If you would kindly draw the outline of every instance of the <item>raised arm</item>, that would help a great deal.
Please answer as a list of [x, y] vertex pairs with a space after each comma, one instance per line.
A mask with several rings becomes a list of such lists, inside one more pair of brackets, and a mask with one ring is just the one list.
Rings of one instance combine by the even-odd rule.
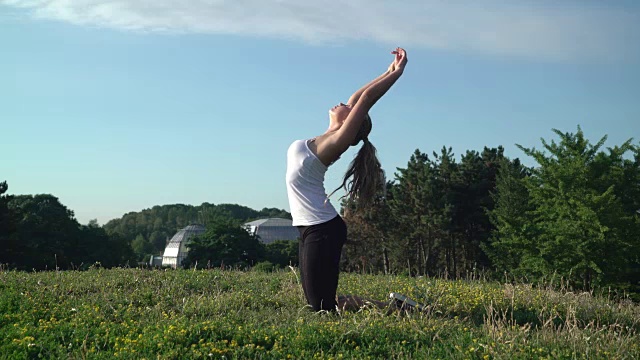
[[371, 108], [395, 83], [403, 73], [407, 61], [406, 52], [402, 49], [398, 49], [394, 63], [394, 70], [374, 83], [364, 90], [347, 117], [344, 123], [336, 133], [333, 140], [336, 150], [342, 153], [351, 145], [357, 134], [366, 116]]
[[382, 74], [373, 80], [363, 86], [354, 93], [352, 94], [347, 103], [348, 105], [353, 106], [357, 103], [360, 98], [365, 90], [366, 90], [371, 86], [391, 73], [392, 71], [390, 65], [390, 68]]
[[[390, 74], [395, 70], [397, 61], [395, 58], [394, 60], [385, 72], [374, 79], [368, 83], [362, 86], [362, 87], [352, 94], [347, 103], [348, 105], [353, 106], [356, 104], [364, 92], [366, 90], [370, 87]], [[397, 59], [399, 47], [396, 51], [393, 51], [392, 54], [395, 54]]]

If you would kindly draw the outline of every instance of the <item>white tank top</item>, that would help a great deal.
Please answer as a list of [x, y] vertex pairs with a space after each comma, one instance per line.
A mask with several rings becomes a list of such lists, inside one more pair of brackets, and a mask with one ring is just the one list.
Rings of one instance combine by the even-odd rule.
[[287, 153], [287, 162], [286, 183], [290, 209], [293, 221], [292, 226], [308, 226], [326, 222], [334, 218], [338, 213], [328, 199], [324, 186], [324, 179], [327, 168], [309, 148], [308, 145], [309, 140], [296, 140], [290, 146]]

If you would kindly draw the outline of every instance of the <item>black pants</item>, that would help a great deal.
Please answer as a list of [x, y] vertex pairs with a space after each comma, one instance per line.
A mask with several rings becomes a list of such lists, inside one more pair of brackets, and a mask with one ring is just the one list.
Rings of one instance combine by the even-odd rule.
[[342, 248], [346, 241], [347, 235], [347, 226], [339, 215], [325, 223], [308, 226], [298, 226], [301, 239], [299, 243], [299, 259], [303, 290], [308, 303], [312, 306], [314, 311], [325, 310], [334, 311], [336, 307], [336, 295], [339, 273], [339, 264]]

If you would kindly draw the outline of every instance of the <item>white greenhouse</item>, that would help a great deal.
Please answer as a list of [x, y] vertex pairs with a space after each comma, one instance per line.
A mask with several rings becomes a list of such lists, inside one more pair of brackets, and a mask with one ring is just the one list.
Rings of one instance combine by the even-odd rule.
[[187, 245], [190, 238], [193, 236], [201, 234], [205, 232], [205, 227], [198, 224], [191, 224], [177, 232], [170, 240], [165, 249], [162, 260], [162, 266], [169, 266], [175, 269], [181, 266], [182, 261], [186, 258], [188, 251]]
[[277, 240], [297, 240], [300, 236], [299, 231], [296, 227], [292, 226], [292, 220], [280, 218], [269, 218], [252, 221], [244, 224], [245, 228], [253, 235], [257, 235], [262, 243], [267, 244], [271, 243]]

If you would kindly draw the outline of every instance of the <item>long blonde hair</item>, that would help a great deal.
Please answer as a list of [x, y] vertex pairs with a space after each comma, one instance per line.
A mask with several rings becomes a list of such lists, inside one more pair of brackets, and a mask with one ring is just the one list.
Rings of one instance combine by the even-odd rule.
[[342, 197], [348, 197], [349, 200], [354, 201], [358, 208], [362, 208], [370, 206], [379, 190], [384, 189], [385, 183], [385, 176], [380, 163], [377, 157], [377, 150], [369, 140], [368, 136], [372, 128], [372, 122], [370, 116], [367, 114], [360, 129], [351, 146], [357, 145], [361, 140], [363, 144], [355, 157], [350, 164], [344, 176], [342, 185], [335, 189], [331, 194], [343, 187], [348, 192]]

